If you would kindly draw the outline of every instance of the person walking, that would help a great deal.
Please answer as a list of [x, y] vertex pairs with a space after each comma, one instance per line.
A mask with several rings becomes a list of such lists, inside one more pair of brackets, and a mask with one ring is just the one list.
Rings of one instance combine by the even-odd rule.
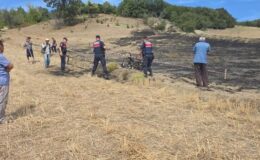
[[110, 78], [108, 77], [108, 73], [106, 65], [105, 52], [105, 45], [103, 41], [101, 41], [101, 39], [100, 35], [96, 35], [96, 40], [93, 44], [94, 59], [93, 63], [92, 76], [94, 75], [98, 66], [100, 60], [103, 70], [103, 77], [106, 79]]
[[0, 124], [6, 123], [5, 112], [8, 101], [10, 78], [10, 72], [13, 68], [14, 67], [12, 63], [11, 63], [5, 58], [4, 53], [4, 44], [2, 40], [0, 40]]
[[194, 58], [193, 60], [195, 72], [196, 85], [199, 87], [204, 87], [208, 88], [208, 79], [207, 62], [207, 56], [211, 49], [210, 44], [206, 42], [206, 38], [204, 37], [200, 37], [199, 40], [199, 42], [195, 44], [194, 48], [193, 46]]
[[46, 42], [42, 44], [42, 53], [44, 56], [44, 60], [45, 68], [48, 68], [50, 64], [50, 60], [51, 50], [51, 46], [49, 42], [49, 41], [48, 37], [45, 41]]
[[31, 41], [31, 37], [27, 37], [26, 40], [25, 45], [24, 43], [24, 47], [26, 50], [26, 56], [29, 64], [30, 62], [30, 58], [32, 58], [33, 59], [32, 63], [34, 63], [34, 57], [33, 49], [32, 45], [33, 45]]
[[141, 46], [142, 54], [144, 65], [144, 70], [143, 68], [144, 74], [145, 78], [146, 77], [148, 76], [148, 72], [149, 72], [149, 76], [153, 76], [152, 67], [153, 59], [154, 61], [153, 45], [149, 40], [148, 37], [144, 37], [144, 38], [143, 42]]
[[67, 50], [67, 45], [68, 39], [65, 37], [64, 37], [62, 42], [60, 44], [60, 49], [61, 53], [60, 51], [61, 65], [61, 71], [65, 71], [66, 64]]

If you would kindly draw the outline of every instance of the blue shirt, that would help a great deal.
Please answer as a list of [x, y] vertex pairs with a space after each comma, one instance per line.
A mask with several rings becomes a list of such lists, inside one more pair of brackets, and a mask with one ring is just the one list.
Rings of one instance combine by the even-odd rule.
[[210, 44], [206, 42], [199, 42], [197, 43], [196, 43], [193, 49], [194, 54], [194, 58], [193, 62], [196, 63], [200, 63], [207, 64], [207, 55], [210, 50]]
[[4, 57], [3, 53], [0, 53], [0, 86], [4, 86], [9, 85], [9, 83], [10, 77], [9, 72], [6, 71], [6, 67], [11, 63]]

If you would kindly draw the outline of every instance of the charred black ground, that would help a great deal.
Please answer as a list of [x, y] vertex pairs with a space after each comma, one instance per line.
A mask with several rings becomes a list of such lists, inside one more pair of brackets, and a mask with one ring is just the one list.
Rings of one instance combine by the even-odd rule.
[[[230, 86], [236, 86], [242, 89], [260, 89], [260, 45], [257, 41], [248, 43], [237, 40], [206, 39], [211, 44], [212, 48], [209, 58], [208, 71], [209, 69], [209, 79], [211, 83], [213, 83]], [[155, 46], [154, 52], [156, 57], [154, 65], [154, 72], [160, 73], [164, 73], [168, 76], [173, 78], [180, 78], [185, 77], [191, 79], [194, 77], [193, 72], [193, 67], [192, 60], [193, 56], [192, 47], [197, 41], [199, 37], [193, 37], [176, 33], [170, 34], [156, 34], [150, 30], [145, 30], [147, 31], [134, 32], [132, 37], [124, 38], [120, 39], [115, 43], [120, 46], [125, 46], [133, 44], [133, 42], [140, 43], [143, 37], [148, 35]], [[224, 73], [225, 67], [228, 70], [227, 75], [228, 80], [224, 80]]]

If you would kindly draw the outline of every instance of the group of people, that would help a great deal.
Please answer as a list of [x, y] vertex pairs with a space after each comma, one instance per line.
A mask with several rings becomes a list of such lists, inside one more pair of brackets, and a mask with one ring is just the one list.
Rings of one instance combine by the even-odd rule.
[[67, 44], [68, 40], [65, 36], [60, 44], [59, 49], [57, 49], [57, 44], [55, 39], [53, 37], [52, 40], [52, 44], [50, 44], [50, 40], [47, 38], [43, 44], [42, 43], [41, 49], [42, 47], [41, 51], [44, 56], [44, 60], [45, 68], [48, 68], [50, 64], [50, 57], [52, 52], [55, 53], [59, 52], [60, 57], [61, 61], [61, 71], [64, 71], [65, 69], [66, 62], [67, 50]]
[[[203, 87], [208, 89], [208, 80], [207, 61], [207, 56], [209, 53], [211, 49], [211, 48], [210, 44], [206, 42], [206, 38], [204, 37], [200, 37], [198, 42], [194, 45], [193, 50], [194, 55], [193, 58], [194, 67], [195, 73], [196, 85], [199, 87]], [[153, 44], [150, 42], [148, 37], [145, 37], [141, 46], [143, 60], [144, 66], [143, 72], [144, 72], [145, 77], [148, 77], [148, 71], [150, 76], [152, 76], [153, 75], [151, 67], [154, 59], [153, 48]]]
[[[205, 37], [200, 37], [199, 42], [195, 44], [193, 48], [194, 56], [193, 60], [195, 73], [196, 83], [198, 87], [204, 87], [208, 88], [207, 58], [207, 56], [211, 49], [210, 44], [206, 42]], [[9, 85], [10, 77], [9, 72], [14, 68], [13, 64], [7, 60], [4, 56], [4, 43], [0, 39], [0, 124], [5, 123], [5, 111], [8, 99], [9, 89]], [[65, 36], [60, 44], [59, 49], [57, 49], [56, 39], [52, 38], [52, 44], [50, 44], [50, 40], [46, 39], [42, 46], [42, 53], [44, 56], [44, 63], [46, 68], [48, 68], [50, 64], [50, 56], [52, 52], [56, 53], [58, 51], [60, 53], [61, 61], [61, 70], [64, 71], [66, 62], [67, 50], [67, 44], [68, 40]], [[94, 59], [93, 64], [92, 73], [91, 71], [92, 76], [95, 75], [96, 70], [100, 61], [103, 69], [104, 79], [108, 79], [108, 71], [106, 65], [105, 50], [105, 43], [101, 39], [100, 35], [96, 35], [96, 40], [93, 44]], [[144, 37], [143, 43], [140, 48], [141, 50], [141, 55], [143, 59], [144, 65], [143, 71], [145, 77], [149, 76], [153, 76], [152, 67], [153, 59], [154, 61], [153, 45], [148, 37]], [[34, 57], [31, 39], [32, 38], [28, 37], [24, 46], [26, 49], [26, 55], [29, 62], [30, 57], [34, 62]]]
[[[64, 71], [65, 69], [66, 62], [67, 48], [67, 42], [68, 40], [65, 36], [60, 44], [59, 48], [57, 48], [57, 43], [55, 39], [56, 38], [52, 38], [52, 43], [49, 42], [51, 41], [47, 38], [46, 38], [44, 43], [41, 46], [41, 53], [43, 54], [44, 60], [44, 64], [45, 68], [48, 68], [50, 64], [50, 58], [52, 53], [57, 53], [57, 51], [60, 55], [61, 61], [61, 70]], [[31, 39], [31, 37], [27, 37], [25, 42], [24, 47], [26, 50], [26, 55], [28, 62], [30, 62], [30, 58], [32, 58], [32, 63], [36, 62], [34, 61], [34, 57], [33, 46]]]

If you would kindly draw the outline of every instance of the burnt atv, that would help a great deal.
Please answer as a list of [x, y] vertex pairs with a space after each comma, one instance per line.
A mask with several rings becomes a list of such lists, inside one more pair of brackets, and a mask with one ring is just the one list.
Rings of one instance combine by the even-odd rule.
[[124, 58], [121, 64], [122, 69], [123, 68], [132, 69], [141, 70], [139, 71], [143, 70], [144, 65], [142, 57], [140, 55], [136, 55], [134, 56], [130, 53], [128, 57]]

